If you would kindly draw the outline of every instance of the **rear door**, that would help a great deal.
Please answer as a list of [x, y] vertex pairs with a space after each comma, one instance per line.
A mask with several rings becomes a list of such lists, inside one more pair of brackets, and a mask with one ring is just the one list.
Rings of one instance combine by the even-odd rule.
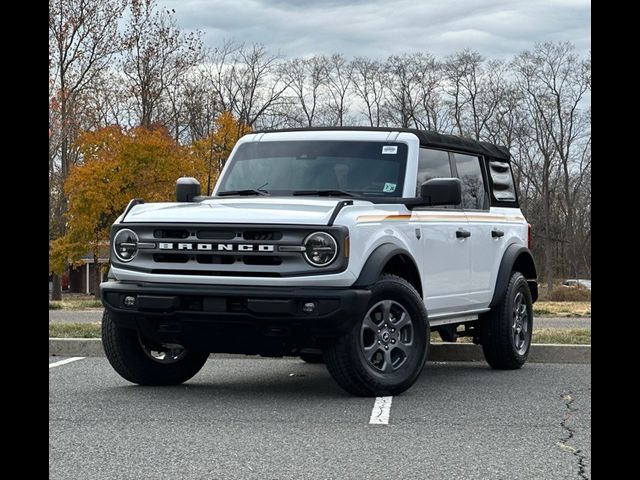
[[[465, 230], [467, 225], [466, 215], [460, 206], [453, 205], [444, 207], [414, 208], [411, 221], [421, 234], [423, 278], [422, 279], [425, 302], [430, 315], [436, 315], [467, 310], [469, 305], [468, 291], [470, 287], [469, 277], [470, 273], [470, 259], [471, 251], [469, 239], [458, 235], [457, 230]], [[420, 148], [416, 190], [417, 197], [421, 184], [432, 178], [447, 178], [454, 177], [450, 155], [448, 151]]]
[[491, 211], [487, 178], [483, 167], [482, 158], [474, 155], [454, 153], [453, 156], [455, 168], [462, 184], [463, 207], [467, 218], [471, 251], [471, 269], [469, 279], [468, 299], [473, 308], [482, 308], [488, 305], [493, 294], [493, 288], [499, 264], [505, 249], [505, 244], [508, 238], [509, 218]]

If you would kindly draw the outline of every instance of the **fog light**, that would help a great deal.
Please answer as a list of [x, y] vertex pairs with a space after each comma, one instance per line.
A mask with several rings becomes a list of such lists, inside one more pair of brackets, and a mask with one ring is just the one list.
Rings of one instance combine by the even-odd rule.
[[305, 304], [304, 302], [302, 309], [304, 313], [312, 313], [314, 312], [316, 307], [316, 303], [314, 302], [306, 302]]
[[123, 302], [125, 306], [130, 307], [136, 306], [135, 305], [136, 301], [136, 297], [134, 296], [125, 296]]

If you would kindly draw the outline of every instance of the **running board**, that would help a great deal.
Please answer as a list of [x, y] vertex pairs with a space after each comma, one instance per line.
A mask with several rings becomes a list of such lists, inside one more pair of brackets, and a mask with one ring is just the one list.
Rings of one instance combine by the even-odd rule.
[[461, 312], [450, 314], [443, 314], [435, 316], [429, 319], [429, 323], [431, 328], [443, 325], [462, 323], [468, 322], [477, 321], [480, 313], [483, 313], [491, 309], [483, 309], [478, 311], [468, 312]]

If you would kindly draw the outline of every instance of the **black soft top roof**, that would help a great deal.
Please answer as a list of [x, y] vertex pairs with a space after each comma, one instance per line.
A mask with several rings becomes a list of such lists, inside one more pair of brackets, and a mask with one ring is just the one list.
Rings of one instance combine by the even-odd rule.
[[251, 133], [269, 133], [303, 131], [322, 131], [345, 130], [363, 131], [406, 132], [415, 134], [418, 138], [421, 146], [439, 148], [464, 152], [491, 157], [509, 162], [510, 160], [510, 154], [506, 147], [500, 146], [486, 142], [482, 142], [471, 139], [424, 130], [404, 128], [380, 127], [311, 127], [307, 128], [293, 128], [270, 130], [262, 130]]

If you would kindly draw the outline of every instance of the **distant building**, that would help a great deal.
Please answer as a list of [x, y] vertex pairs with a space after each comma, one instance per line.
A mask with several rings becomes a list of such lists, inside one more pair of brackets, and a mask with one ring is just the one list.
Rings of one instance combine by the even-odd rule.
[[[82, 257], [84, 264], [77, 267], [71, 267], [69, 271], [68, 292], [73, 293], [95, 294], [97, 287], [95, 279], [95, 272], [96, 266], [94, 262], [93, 254], [89, 253]], [[108, 246], [100, 254], [98, 261], [98, 268], [102, 268], [109, 261]], [[106, 280], [107, 273], [105, 270], [102, 274], [102, 281]]]

